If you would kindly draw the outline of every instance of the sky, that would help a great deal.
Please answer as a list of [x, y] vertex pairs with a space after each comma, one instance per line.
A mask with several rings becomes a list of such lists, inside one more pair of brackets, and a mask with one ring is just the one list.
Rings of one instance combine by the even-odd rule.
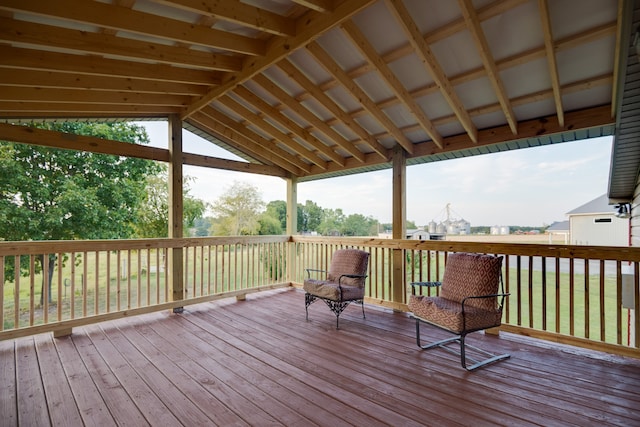
[[[609, 173], [612, 137], [603, 137], [417, 165], [407, 166], [407, 219], [422, 227], [433, 220], [438, 222], [446, 218], [445, 207], [449, 203], [453, 217], [471, 222], [471, 226], [543, 226], [568, 219], [566, 213], [606, 193]], [[358, 214], [372, 217], [383, 223], [392, 223], [392, 175], [389, 169], [356, 175], [298, 183], [298, 204], [310, 199], [322, 208], [341, 209], [345, 215]], [[194, 178], [190, 183], [189, 194], [212, 204], [236, 181], [252, 184], [260, 191], [264, 204], [274, 200], [286, 200], [286, 181], [282, 178], [184, 165], [184, 174]], [[183, 151], [241, 161], [238, 157], [183, 129]], [[167, 122], [141, 122], [147, 130], [152, 146], [167, 148]]]

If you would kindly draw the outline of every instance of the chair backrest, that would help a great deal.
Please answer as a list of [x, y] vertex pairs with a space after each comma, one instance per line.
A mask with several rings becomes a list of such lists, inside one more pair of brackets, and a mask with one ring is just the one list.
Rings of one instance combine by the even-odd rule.
[[[330, 265], [327, 277], [329, 281], [337, 283], [340, 276], [344, 274], [359, 275], [367, 275], [367, 270], [369, 257], [369, 253], [361, 250], [353, 249], [341, 249], [334, 252]], [[365, 283], [365, 278], [343, 278], [341, 284], [351, 286], [364, 287]]]
[[[467, 253], [453, 253], [448, 255], [440, 293], [441, 297], [461, 303], [464, 298], [471, 296], [475, 296], [496, 294], [500, 292], [502, 256], [497, 257], [490, 255]], [[486, 310], [498, 310], [498, 297], [495, 298], [471, 299], [464, 303]]]

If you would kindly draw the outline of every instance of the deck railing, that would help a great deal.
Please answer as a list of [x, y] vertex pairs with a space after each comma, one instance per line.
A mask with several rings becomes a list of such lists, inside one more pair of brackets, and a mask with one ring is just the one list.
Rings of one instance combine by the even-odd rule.
[[[640, 306], [640, 248], [557, 245], [339, 238], [271, 236], [267, 237], [222, 237], [104, 241], [29, 242], [0, 242], [0, 340], [47, 331], [69, 331], [72, 327], [125, 316], [172, 308], [229, 296], [241, 297], [248, 293], [277, 287], [302, 284], [307, 267], [326, 269], [335, 250], [344, 247], [356, 247], [369, 251], [371, 255], [367, 283], [367, 302], [404, 311], [409, 282], [415, 281], [437, 281], [442, 278], [448, 253], [464, 251], [504, 255], [503, 272], [505, 288], [510, 294], [505, 309], [502, 329], [536, 337], [640, 357], [640, 318], [630, 308]], [[182, 257], [182, 275], [176, 279], [171, 276], [171, 257], [175, 249], [179, 249]], [[182, 300], [173, 301], [172, 281], [182, 282]], [[400, 284], [394, 283], [398, 276], [397, 260], [403, 263], [400, 267]]]
[[[406, 306], [400, 302], [391, 300], [393, 281], [393, 251], [401, 251], [404, 262], [401, 296], [410, 292], [409, 283], [415, 281], [438, 281], [442, 279], [448, 252], [478, 252], [504, 256], [503, 265], [503, 278], [505, 290], [511, 294], [507, 299], [501, 329], [522, 334], [564, 343], [640, 357], [640, 316], [635, 316], [631, 308], [640, 306], [639, 266], [640, 262], [640, 248], [561, 245], [399, 240], [369, 239], [331, 239], [294, 236], [293, 241], [296, 253], [293, 283], [303, 283], [305, 266], [326, 269], [334, 249], [346, 247], [356, 247], [370, 252], [371, 258], [367, 283], [367, 300], [395, 309], [405, 310]], [[438, 292], [429, 288], [429, 292]]]
[[[238, 237], [220, 238], [81, 241], [0, 242], [0, 339], [47, 331], [67, 331], [74, 326], [170, 308], [232, 295], [240, 296], [252, 291], [290, 285], [285, 275], [284, 259], [288, 236], [269, 237]], [[182, 249], [182, 300], [173, 302], [169, 259], [174, 248]]]

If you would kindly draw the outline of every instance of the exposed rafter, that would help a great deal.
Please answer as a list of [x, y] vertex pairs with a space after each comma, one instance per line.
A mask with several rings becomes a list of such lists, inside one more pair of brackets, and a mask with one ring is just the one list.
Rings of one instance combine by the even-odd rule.
[[477, 46], [477, 50], [481, 57], [489, 80], [492, 85], [507, 121], [514, 135], [518, 133], [517, 126], [517, 119], [514, 112], [503, 84], [495, 60], [494, 60], [488, 43], [481, 26], [480, 21], [474, 8], [471, 0], [458, 0], [467, 26]]
[[554, 99], [558, 116], [558, 120], [561, 126], [564, 126], [564, 110], [562, 100], [562, 96], [556, 60], [555, 45], [552, 31], [550, 15], [547, 0], [538, 0], [545, 46], [546, 58], [548, 63], [550, 79], [552, 84]]

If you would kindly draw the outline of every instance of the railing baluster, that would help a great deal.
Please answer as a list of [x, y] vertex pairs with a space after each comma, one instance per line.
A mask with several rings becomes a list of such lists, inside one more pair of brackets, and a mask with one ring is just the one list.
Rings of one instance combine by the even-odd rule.
[[569, 279], [569, 333], [572, 337], [574, 334], [574, 325], [575, 317], [574, 319], [575, 303], [574, 278], [575, 278], [574, 261], [573, 257], [569, 259], [569, 272], [570, 270]]
[[35, 304], [35, 256], [31, 255], [29, 258], [29, 326], [34, 326]]
[[590, 304], [590, 285], [589, 274], [590, 270], [589, 265], [589, 260], [585, 258], [584, 263], [584, 337], [589, 339], [590, 335], [590, 310], [589, 312]]
[[605, 268], [606, 268], [604, 260], [600, 260], [599, 279], [599, 312], [600, 334], [600, 340], [604, 342], [606, 339], [606, 335], [605, 302]]
[[561, 303], [561, 275], [560, 258], [556, 257], [555, 260], [555, 294], [556, 298], [555, 303], [555, 315], [556, 329], [556, 333], [560, 333], [561, 321], [561, 309], [560, 311]]

